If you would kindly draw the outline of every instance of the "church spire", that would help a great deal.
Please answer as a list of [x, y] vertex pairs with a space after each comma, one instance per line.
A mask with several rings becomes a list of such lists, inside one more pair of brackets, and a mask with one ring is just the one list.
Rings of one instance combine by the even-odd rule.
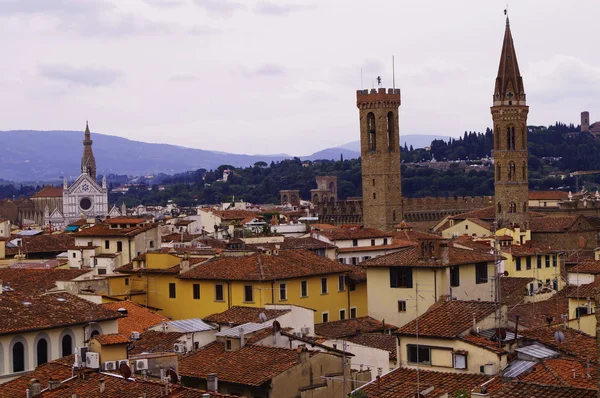
[[494, 105], [526, 105], [526, 98], [523, 84], [523, 80], [519, 68], [508, 16], [507, 17], [504, 38], [496, 81], [494, 95]]
[[86, 129], [84, 134], [83, 147], [83, 154], [81, 162], [81, 170], [86, 173], [90, 175], [95, 181], [96, 178], [96, 165], [95, 160], [92, 149], [92, 145], [93, 141], [91, 140], [89, 126], [86, 120]]

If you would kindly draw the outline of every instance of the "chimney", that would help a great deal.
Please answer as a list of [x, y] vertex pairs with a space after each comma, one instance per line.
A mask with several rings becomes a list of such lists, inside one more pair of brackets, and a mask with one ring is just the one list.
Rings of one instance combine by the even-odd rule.
[[448, 244], [447, 242], [444, 242], [440, 243], [440, 256], [442, 263], [442, 264], [447, 265], [449, 264], [449, 249]]
[[56, 381], [51, 378], [50, 379], [48, 383], [48, 390], [54, 390], [60, 387], [61, 383], [60, 381]]
[[105, 379], [102, 377], [99, 381], [99, 390], [102, 395], [105, 391]]
[[190, 264], [189, 257], [189, 253], [186, 252], [183, 257], [183, 259], [181, 262], [180, 273], [184, 273], [190, 270]]
[[32, 378], [28, 386], [27, 394], [27, 398], [33, 398], [39, 396], [41, 393], [41, 384], [37, 379], [33, 378]]
[[304, 346], [301, 346], [297, 348], [298, 356], [298, 361], [301, 363], [305, 363], [310, 357], [310, 353], [308, 349]]
[[211, 373], [207, 375], [207, 390], [209, 391], [218, 392], [218, 377], [216, 373]]

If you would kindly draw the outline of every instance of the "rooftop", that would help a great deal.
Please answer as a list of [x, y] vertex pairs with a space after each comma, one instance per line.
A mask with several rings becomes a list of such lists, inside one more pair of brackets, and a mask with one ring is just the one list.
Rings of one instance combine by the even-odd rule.
[[600, 274], [600, 259], [595, 261], [586, 261], [578, 263], [574, 267], [570, 268], [568, 272], [574, 274], [578, 273], [591, 274]]
[[362, 239], [381, 238], [387, 237], [392, 238], [392, 233], [372, 228], [366, 228], [358, 226], [343, 226], [331, 229], [327, 229], [318, 231], [313, 231], [313, 233], [321, 235], [333, 241], [340, 240]]
[[153, 331], [149, 330], [141, 333], [139, 340], [134, 340], [130, 352], [129, 350], [130, 355], [136, 355], [144, 353], [173, 352], [175, 343], [177, 343], [180, 339], [185, 338], [185, 333], [179, 332], [171, 332]]
[[353, 343], [362, 345], [387, 351], [389, 352], [389, 360], [396, 360], [397, 356], [397, 337], [391, 334], [377, 333], [361, 333], [347, 339]]
[[76, 237], [133, 237], [139, 234], [157, 227], [156, 224], [148, 224], [141, 226], [137, 227], [121, 228], [112, 228], [107, 224], [99, 224], [80, 230], [73, 235]]
[[388, 324], [384, 325], [382, 321], [373, 318], [365, 315], [364, 317], [352, 318], [344, 320], [315, 324], [315, 335], [327, 338], [339, 338], [355, 336], [361, 333], [383, 332], [385, 330], [397, 330], [396, 326]]
[[61, 187], [54, 187], [47, 185], [39, 191], [30, 197], [33, 199], [34, 198], [62, 198], [63, 196], [63, 188]]
[[[561, 352], [567, 355], [576, 357], [582, 360], [588, 359], [594, 363], [596, 362], [596, 353], [595, 338], [584, 333], [571, 328], [565, 328], [561, 325], [554, 325], [519, 331], [525, 338], [532, 341], [536, 341]], [[565, 338], [563, 342], [559, 344], [555, 338], [555, 333], [559, 330], [564, 334]]]
[[455, 265], [471, 264], [483, 262], [494, 262], [494, 257], [493, 255], [473, 250], [454, 247], [448, 247], [448, 262], [444, 262], [441, 258], [437, 257], [432, 258], [422, 257], [421, 252], [421, 248], [417, 246], [414, 246], [405, 248], [393, 253], [377, 257], [361, 262], [361, 266], [370, 267], [386, 267], [395, 266], [418, 267], [445, 267]]
[[261, 313], [265, 314], [267, 320], [271, 320], [290, 312], [290, 310], [280, 310], [259, 308], [255, 307], [234, 306], [220, 313], [210, 315], [204, 318], [204, 321], [219, 324], [228, 324], [239, 325], [250, 322], [261, 322], [259, 316]]
[[55, 288], [58, 281], [69, 281], [87, 273], [91, 270], [69, 269], [37, 269], [5, 268], [0, 268], [0, 279], [5, 285], [9, 285], [13, 289], [24, 294], [31, 295], [37, 293], [42, 293]]
[[121, 301], [117, 302], [101, 304], [110, 310], [117, 311], [122, 308], [128, 311], [127, 312], [126, 316], [118, 320], [118, 332], [126, 336], [130, 336], [133, 331], [141, 332], [164, 321], [169, 321], [169, 319], [150, 310], [138, 304], [128, 301]]
[[128, 338], [123, 335], [119, 333], [115, 334], [104, 334], [93, 337], [93, 339], [97, 340], [101, 345], [111, 345], [128, 344], [132, 342]]

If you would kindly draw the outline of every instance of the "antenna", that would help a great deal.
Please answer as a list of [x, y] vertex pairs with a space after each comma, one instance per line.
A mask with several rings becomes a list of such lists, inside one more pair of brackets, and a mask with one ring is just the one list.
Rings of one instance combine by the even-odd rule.
[[392, 66], [393, 88], [395, 92], [395, 58], [396, 57], [392, 56]]

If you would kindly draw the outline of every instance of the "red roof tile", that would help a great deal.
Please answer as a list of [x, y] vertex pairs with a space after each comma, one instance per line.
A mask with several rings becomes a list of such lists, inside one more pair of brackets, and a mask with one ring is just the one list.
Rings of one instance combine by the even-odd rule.
[[382, 231], [377, 229], [371, 228], [366, 228], [358, 226], [345, 226], [332, 229], [328, 229], [317, 232], [312, 232], [324, 236], [333, 241], [340, 240], [363, 239], [390, 237], [392, 236], [392, 233]]
[[568, 272], [574, 274], [579, 273], [596, 274], [600, 274], [600, 260], [596, 261], [587, 261], [581, 262], [568, 270]]
[[544, 217], [538, 217], [530, 219], [530, 229], [532, 233], [555, 232], [563, 232], [567, 230], [576, 220], [579, 216], [548, 216]]
[[159, 324], [163, 321], [169, 321], [169, 318], [160, 315], [138, 304], [128, 301], [118, 301], [120, 302], [106, 303], [101, 305], [114, 311], [116, 311], [123, 308], [127, 310], [126, 316], [118, 320], [118, 332], [126, 336], [130, 336], [133, 331], [142, 332], [148, 328]]
[[568, 386], [576, 388], [595, 389], [597, 388], [596, 368], [595, 364], [588, 367], [586, 361], [573, 358], [564, 357], [562, 358], [554, 358], [545, 360], [535, 365], [532, 371], [525, 374], [518, 378], [522, 381], [564, 387]]
[[69, 281], [74, 279], [91, 271], [88, 270], [72, 269], [26, 269], [0, 268], [0, 278], [6, 286], [7, 284], [13, 289], [24, 294], [31, 295], [37, 293], [42, 293], [55, 288], [58, 281]]
[[381, 321], [365, 315], [364, 317], [352, 318], [344, 320], [315, 324], [315, 335], [327, 338], [340, 338], [354, 336], [360, 333], [382, 332], [385, 330], [397, 330], [396, 326], [389, 324], [385, 324]]
[[531, 189], [528, 193], [528, 200], [559, 200], [568, 198], [568, 192], [560, 191], [556, 190], [548, 191], [531, 191]]
[[183, 338], [185, 340], [185, 333], [175, 332], [166, 332], [149, 330], [140, 334], [140, 340], [134, 340], [131, 350], [129, 352], [130, 355], [136, 355], [144, 353], [169, 352], [174, 352], [174, 344]]
[[482, 262], [492, 262], [495, 260], [494, 256], [489, 254], [478, 251], [453, 247], [448, 247], [448, 263], [444, 263], [440, 258], [421, 258], [421, 247], [414, 246], [405, 248], [393, 253], [373, 258], [362, 262], [360, 266], [369, 267], [386, 267], [395, 266], [418, 267], [445, 267], [453, 265], [472, 264]]
[[[549, 347], [557, 350], [568, 355], [574, 356], [582, 360], [589, 360], [595, 363], [597, 358], [596, 351], [595, 338], [584, 333], [571, 328], [565, 328], [561, 325], [557, 325], [547, 326], [534, 329], [519, 330], [519, 334], [523, 335], [526, 339], [539, 342]], [[555, 338], [555, 332], [561, 330], [565, 337], [564, 341], [559, 344]]]
[[115, 333], [117, 334], [108, 334], [98, 335], [93, 338], [98, 341], [101, 345], [109, 345], [128, 344], [132, 342], [128, 338], [123, 335], [119, 333]]
[[[33, 198], [62, 198], [63, 196], [63, 188], [61, 187], [54, 187], [47, 185], [39, 191], [30, 197]], [[50, 209], [51, 211], [54, 209]]]
[[137, 235], [141, 233], [152, 229], [158, 226], [155, 224], [146, 224], [142, 226], [137, 227], [121, 228], [111, 228], [106, 224], [99, 224], [80, 230], [73, 235], [76, 237], [132, 237]]
[[381, 349], [389, 352], [389, 360], [396, 360], [397, 356], [397, 340], [396, 336], [390, 334], [376, 333], [361, 333], [357, 335], [349, 338], [348, 337], [348, 341], [358, 344], [370, 347]]
[[511, 382], [504, 383], [500, 389], [491, 393], [489, 398], [575, 398], [597, 398], [597, 391], [595, 390], [574, 388], [570, 387], [561, 387], [537, 384], [523, 382], [521, 381], [513, 381]]
[[493, 341], [483, 336], [471, 333], [459, 338], [464, 342], [483, 348], [498, 354], [508, 354], [508, 352], [499, 346], [497, 341]]
[[280, 310], [259, 308], [255, 307], [234, 306], [220, 313], [212, 314], [202, 319], [205, 321], [220, 324], [228, 324], [239, 325], [251, 322], [258, 323], [262, 322], [259, 318], [260, 313], [264, 313], [268, 321], [290, 312], [290, 310]]
[[22, 243], [20, 247], [14, 248], [6, 248], [6, 255], [13, 255], [19, 252], [24, 254], [41, 253], [56, 253], [56, 254], [67, 251], [69, 247], [74, 245], [74, 237], [70, 234], [42, 234], [33, 236], [21, 238]]

